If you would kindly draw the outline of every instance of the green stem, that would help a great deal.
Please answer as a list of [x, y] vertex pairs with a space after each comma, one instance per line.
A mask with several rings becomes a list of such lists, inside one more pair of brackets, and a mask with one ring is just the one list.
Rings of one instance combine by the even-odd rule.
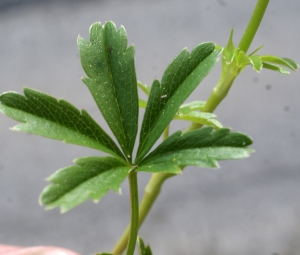
[[[174, 174], [166, 173], [154, 173], [151, 178], [145, 189], [145, 192], [139, 207], [139, 227], [141, 226], [144, 220], [148, 214], [152, 206], [160, 192], [162, 184], [163, 184], [165, 180], [173, 176], [174, 176]], [[127, 244], [130, 231], [130, 225], [128, 225], [126, 229], [112, 251], [113, 254], [117, 255], [122, 254], [122, 253], [125, 249]]]
[[133, 255], [135, 249], [138, 232], [139, 224], [139, 216], [138, 195], [138, 188], [137, 173], [135, 168], [130, 171], [130, 172], [128, 176], [130, 190], [131, 210], [131, 216], [130, 231], [126, 255]]
[[[222, 72], [222, 74], [217, 84], [213, 89], [212, 92], [209, 97], [205, 104], [201, 110], [203, 112], [207, 112], [212, 113], [227, 95], [234, 81], [238, 74], [240, 69], [238, 68], [231, 68], [229, 72]], [[202, 127], [202, 124], [196, 123], [194, 122], [188, 127], [186, 131], [189, 131], [197, 129]]]
[[[208, 112], [212, 113], [227, 95], [235, 79], [238, 75], [241, 69], [234, 66], [234, 63], [232, 63], [232, 66], [226, 66], [227, 64], [223, 62], [222, 65], [222, 73], [220, 78], [217, 84], [213, 89], [211, 94], [202, 109], [203, 112]], [[267, 7], [270, 0], [258, 0], [250, 20], [241, 40], [238, 47], [246, 53], [249, 48], [258, 29]], [[200, 128], [203, 125], [196, 123], [192, 123], [186, 131], [189, 131]]]
[[254, 10], [251, 18], [246, 29], [240, 42], [238, 48], [239, 48], [246, 53], [248, 50], [259, 27], [260, 24], [268, 5], [269, 1], [270, 0], [258, 0], [256, 6]]

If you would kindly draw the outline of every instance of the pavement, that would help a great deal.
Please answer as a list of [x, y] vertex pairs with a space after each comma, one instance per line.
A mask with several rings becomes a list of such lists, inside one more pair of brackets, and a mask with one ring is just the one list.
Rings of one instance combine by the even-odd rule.
[[[221, 169], [213, 170], [191, 167], [184, 170], [183, 174], [166, 182], [156, 203], [141, 229], [140, 234], [151, 246], [154, 254], [249, 255], [293, 255], [299, 254], [300, 224], [300, 108], [299, 97], [300, 93], [299, 72], [283, 75], [264, 70], [258, 74], [248, 66], [237, 79], [228, 96], [215, 112], [223, 125], [248, 134], [253, 138], [255, 153], [245, 160], [220, 162]], [[10, 1], [0, 1], [0, 90], [22, 92], [23, 85], [69, 101], [79, 109], [84, 108], [107, 130], [107, 126], [99, 113], [91, 96], [79, 77], [85, 75], [80, 64], [76, 40], [79, 34], [87, 39], [89, 26], [96, 21], [104, 22], [111, 19], [117, 26], [124, 25], [129, 38], [129, 43], [136, 46], [136, 67], [138, 80], [150, 85], [155, 78], [160, 79], [165, 68], [184, 47], [191, 49], [203, 41], [213, 41], [220, 45], [226, 45], [231, 28], [234, 27], [234, 41], [238, 44], [256, 1], [209, 1], [184, 0], [124, 1], [119, 0], [79, 1]], [[0, 243], [22, 246], [44, 245], [65, 247], [81, 254], [91, 254], [102, 251], [110, 251], [129, 221], [129, 202], [127, 181], [122, 184], [122, 196], [110, 191], [97, 205], [89, 201], [62, 215], [58, 209], [46, 211], [38, 203], [38, 196], [47, 183], [45, 179], [56, 170], [72, 164], [72, 159], [90, 155], [102, 155], [97, 151], [9, 130], [16, 122], [1, 114], [0, 122]], [[271, 54], [292, 58], [300, 62], [299, 40], [300, 2], [295, 0], [285, 1], [270, 1], [269, 7], [250, 51], [264, 44], [261, 54]], [[213, 71], [187, 101], [205, 100], [217, 81], [220, 71], [220, 64]], [[150, 175], [141, 172], [139, 188], [141, 197]], [[171, 126], [171, 131], [185, 128], [188, 123], [179, 122]]]

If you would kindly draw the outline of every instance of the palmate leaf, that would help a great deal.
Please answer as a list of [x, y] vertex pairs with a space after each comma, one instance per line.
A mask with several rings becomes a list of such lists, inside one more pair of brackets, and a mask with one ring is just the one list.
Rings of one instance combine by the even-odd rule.
[[143, 159], [139, 165], [139, 171], [153, 172], [152, 170], [163, 164], [170, 169], [174, 169], [175, 173], [179, 173], [175, 166], [181, 166], [194, 165], [204, 167], [218, 167], [217, 160], [237, 159], [247, 157], [252, 150], [245, 148], [253, 143], [250, 138], [244, 134], [233, 132], [226, 128], [222, 128], [213, 132], [211, 127], [207, 127], [199, 129], [182, 134], [182, 131], [178, 131], [169, 137], [152, 152], [148, 156]]
[[84, 146], [103, 151], [115, 156], [123, 158], [124, 157], [119, 149], [112, 139], [105, 132], [91, 117], [85, 110], [79, 111], [72, 105], [66, 101], [62, 100], [58, 100], [41, 92], [27, 88], [24, 88], [24, 96], [14, 92], [9, 92], [5, 93], [0, 96], [0, 111], [12, 118], [23, 123], [13, 126], [13, 130], [26, 132], [54, 139], [61, 140], [65, 142]]
[[127, 158], [131, 161], [132, 153], [136, 137], [138, 125], [138, 107], [137, 84], [134, 62], [134, 46], [127, 47], [127, 35], [123, 26], [118, 31], [112, 22], [108, 22], [103, 26], [98, 23], [93, 24], [90, 29], [90, 42], [80, 37], [78, 39], [78, 44], [82, 66], [88, 77], [89, 78], [82, 78], [83, 82], [87, 85], [102, 114], [119, 143]]
[[204, 43], [197, 46], [191, 53], [184, 49], [167, 68], [162, 78], [162, 81], [154, 80], [151, 90], [142, 125], [140, 136], [140, 143], [138, 149], [137, 157], [135, 162], [138, 163], [147, 153], [173, 118], [180, 106], [202, 80], [209, 72], [216, 62], [221, 50], [214, 50], [215, 46], [213, 43]]
[[112, 157], [86, 157], [84, 158], [80, 158], [75, 160], [76, 165], [70, 166], [59, 170], [47, 179], [52, 183], [44, 189], [41, 195], [40, 200], [41, 204], [46, 205], [48, 210], [59, 206], [62, 212], [65, 212], [82, 203], [89, 198], [96, 202], [111, 189], [119, 193], [121, 184], [127, 176], [130, 169], [124, 162]]

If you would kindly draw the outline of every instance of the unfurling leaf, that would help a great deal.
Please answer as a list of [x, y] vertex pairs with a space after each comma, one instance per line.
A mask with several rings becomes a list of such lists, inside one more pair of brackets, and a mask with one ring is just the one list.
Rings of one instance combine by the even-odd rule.
[[254, 55], [256, 56], [249, 56], [249, 59], [251, 64], [253, 68], [256, 72], [260, 72], [263, 67], [263, 64], [261, 60], [260, 56]]
[[127, 47], [127, 35], [124, 26], [117, 30], [113, 22], [108, 22], [103, 26], [98, 23], [93, 24], [90, 29], [90, 42], [80, 37], [78, 39], [78, 44], [82, 66], [88, 77], [89, 78], [82, 78], [83, 82], [87, 85], [102, 114], [119, 143], [128, 160], [131, 161], [133, 149], [136, 137], [138, 125], [138, 107], [137, 84], [134, 62], [134, 55], [135, 51], [133, 46]]
[[94, 201], [97, 201], [111, 189], [119, 193], [121, 184], [127, 176], [130, 169], [127, 165], [113, 157], [86, 157], [84, 158], [80, 158], [75, 160], [76, 165], [70, 166], [59, 170], [47, 179], [52, 183], [43, 190], [40, 200], [41, 204], [46, 205], [48, 210], [56, 207], [60, 207], [62, 212], [65, 212], [82, 203], [86, 200], [90, 198]]
[[258, 47], [255, 51], [248, 55], [244, 52], [238, 48], [235, 48], [232, 40], [233, 34], [233, 30], [232, 28], [227, 45], [223, 50], [222, 65], [222, 73], [227, 76], [231, 75], [235, 78], [247, 65], [251, 65], [256, 72], [260, 72], [262, 68], [268, 69], [270, 70], [277, 71], [283, 74], [290, 74], [284, 67], [286, 67], [295, 72], [298, 68], [298, 64], [294, 61], [288, 58], [281, 58], [276, 56], [266, 55], [253, 55], [256, 53], [262, 48], [262, 46]]
[[298, 68], [298, 66], [296, 62], [288, 58], [282, 58], [275, 56], [267, 55], [264, 55], [260, 56], [260, 58], [263, 63], [265, 63], [279, 66], [283, 66], [288, 68], [292, 70], [292, 71], [296, 71]]
[[263, 68], [279, 72], [283, 74], [289, 74], [289, 71], [284, 68], [285, 66], [293, 71], [296, 71], [298, 68], [298, 64], [294, 61], [288, 58], [282, 58], [275, 56], [267, 55], [260, 56], [261, 61], [262, 59]]

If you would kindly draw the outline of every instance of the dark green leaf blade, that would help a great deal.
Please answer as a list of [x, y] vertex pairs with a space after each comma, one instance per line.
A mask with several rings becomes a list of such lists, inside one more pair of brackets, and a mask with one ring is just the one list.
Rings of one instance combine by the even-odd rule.
[[251, 139], [247, 136], [243, 134], [235, 132], [230, 132], [229, 128], [222, 128], [213, 132], [211, 127], [202, 128], [182, 134], [182, 131], [178, 131], [170, 136], [143, 160], [138, 166], [148, 169], [150, 165], [167, 163], [180, 166], [189, 165], [197, 165], [205, 167], [216, 167], [217, 165], [216, 160], [220, 160], [242, 158], [248, 156], [251, 151], [252, 150], [245, 148], [252, 143]]
[[5, 93], [0, 96], [0, 111], [12, 118], [23, 123], [16, 125], [12, 130], [27, 132], [62, 141], [92, 148], [100, 150], [118, 157], [124, 158], [124, 157], [118, 147], [105, 131], [97, 124], [85, 110], [79, 111], [72, 105], [66, 101], [62, 100], [58, 100], [48, 95], [38, 91], [27, 88], [24, 88], [24, 96], [14, 92], [9, 92]]
[[174, 162], [170, 161], [172, 162], [163, 161], [165, 162], [158, 163], [154, 163], [154, 165], [151, 161], [148, 165], [148, 162], [145, 163], [140, 166], [138, 166], [137, 171], [141, 172], [158, 173], [165, 173], [180, 174], [182, 171], [181, 167], [178, 165], [174, 164]]
[[138, 249], [139, 255], [152, 255], [152, 253], [151, 249], [149, 245], [145, 246], [143, 239], [140, 237], [138, 237], [137, 240]]
[[147, 153], [173, 118], [180, 106], [208, 73], [212, 68], [216, 62], [221, 50], [214, 50], [214, 43], [204, 43], [197, 46], [191, 53], [184, 49], [167, 68], [162, 78], [161, 84], [158, 80], [154, 80], [151, 90], [143, 121], [140, 137], [140, 142], [136, 162], [139, 162]]
[[198, 148], [176, 151], [163, 154], [149, 160], [145, 164], [141, 165], [145, 168], [151, 166], [153, 169], [156, 165], [167, 164], [170, 169], [172, 166], [197, 166], [205, 168], [217, 168], [218, 166], [217, 160], [226, 160], [239, 159], [244, 158], [249, 156], [252, 151], [251, 149], [234, 147], [229, 147], [223, 146], [225, 147], [210, 147], [198, 149]]
[[132, 152], [136, 138], [138, 123], [138, 107], [137, 84], [134, 62], [134, 55], [135, 51], [133, 46], [127, 47], [127, 35], [123, 26], [118, 31], [112, 22], [108, 22], [103, 26], [99, 23], [93, 24], [90, 29], [90, 42], [80, 37], [78, 39], [78, 44], [82, 66], [88, 77], [89, 78], [82, 78], [83, 82], [87, 85], [102, 114], [119, 143], [123, 151], [128, 158], [132, 158]]
[[41, 204], [46, 205], [48, 210], [56, 207], [60, 207], [62, 212], [65, 212], [84, 202], [86, 200], [90, 198], [96, 202], [111, 189], [117, 192], [120, 192], [120, 186], [128, 174], [130, 167], [126, 166], [124, 163], [113, 157], [87, 157], [81, 158], [75, 160], [76, 165], [66, 167], [58, 171], [47, 179], [52, 183], [43, 190], [40, 199]]

